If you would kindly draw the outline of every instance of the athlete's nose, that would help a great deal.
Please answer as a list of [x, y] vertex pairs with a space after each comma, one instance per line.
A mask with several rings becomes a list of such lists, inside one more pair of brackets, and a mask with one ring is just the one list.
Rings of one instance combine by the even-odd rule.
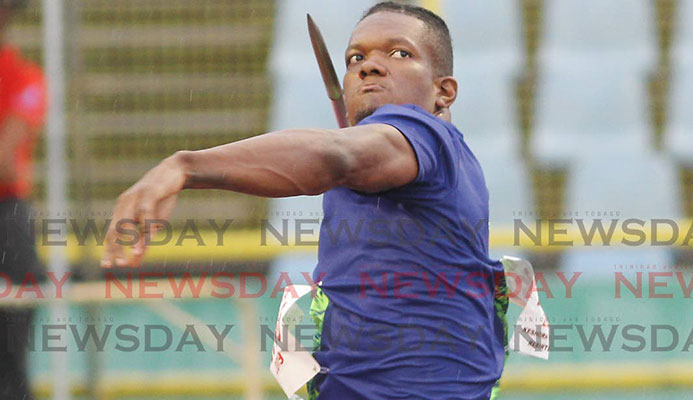
[[366, 77], [375, 75], [378, 76], [383, 76], [387, 74], [387, 70], [384, 65], [371, 57], [361, 63], [361, 67], [359, 72], [359, 76], [363, 79], [367, 78]]

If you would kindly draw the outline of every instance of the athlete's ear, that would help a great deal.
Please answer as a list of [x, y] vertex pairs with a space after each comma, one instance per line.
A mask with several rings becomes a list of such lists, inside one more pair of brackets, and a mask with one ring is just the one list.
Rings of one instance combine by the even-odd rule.
[[457, 95], [458, 86], [457, 82], [455, 78], [451, 76], [442, 77], [436, 78], [435, 83], [437, 91], [436, 102], [436, 109], [448, 109], [453, 104], [456, 99]]

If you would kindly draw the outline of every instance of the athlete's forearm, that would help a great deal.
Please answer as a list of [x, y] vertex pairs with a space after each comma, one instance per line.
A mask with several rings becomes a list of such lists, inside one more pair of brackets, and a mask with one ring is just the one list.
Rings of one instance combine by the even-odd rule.
[[337, 185], [344, 174], [344, 155], [340, 150], [340, 133], [332, 131], [303, 129], [273, 132], [248, 139], [199, 151], [181, 151], [172, 156], [172, 160], [182, 169], [185, 180], [182, 188], [206, 188], [221, 189], [268, 197], [277, 197], [319, 194]]

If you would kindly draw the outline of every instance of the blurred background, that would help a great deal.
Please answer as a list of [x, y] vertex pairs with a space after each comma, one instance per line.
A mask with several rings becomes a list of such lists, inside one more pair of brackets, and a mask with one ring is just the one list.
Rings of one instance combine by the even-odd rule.
[[[539, 296], [552, 324], [571, 326], [560, 344], [573, 350], [553, 352], [548, 362], [511, 354], [504, 373], [502, 399], [686, 399], [693, 388], [693, 345], [685, 345], [693, 331], [690, 283], [693, 272], [693, 251], [685, 240], [693, 209], [693, 0], [411, 0], [440, 14], [448, 23], [453, 40], [459, 96], [452, 110], [453, 119], [483, 166], [491, 198], [491, 253], [497, 257], [507, 254], [528, 258], [545, 277], [546, 289]], [[64, 77], [65, 159], [65, 208], [56, 211], [48, 201], [48, 183], [60, 164], [50, 164], [45, 134], [38, 147], [34, 201], [37, 218], [56, 217], [104, 223], [118, 195], [163, 158], [180, 149], [200, 149], [287, 127], [336, 127], [308, 38], [304, 15], [309, 12], [321, 28], [339, 75], [344, 73], [342, 55], [354, 25], [372, 1], [302, 0], [56, 0], [62, 13]], [[230, 336], [237, 342], [233, 355], [196, 351], [124, 352], [70, 349], [61, 365], [50, 352], [31, 351], [32, 383], [39, 398], [52, 398], [56, 381], [65, 382], [72, 399], [146, 399], [283, 398], [269, 373], [270, 350], [260, 351], [258, 322], [273, 327], [279, 300], [268, 293], [256, 299], [211, 299], [177, 300], [151, 307], [138, 300], [110, 303], [86, 299], [64, 311], [79, 324], [165, 324], [180, 335], [186, 323], [236, 324]], [[200, 221], [205, 239], [217, 237], [203, 221], [233, 218], [225, 246], [196, 246], [194, 241], [152, 249], [143, 270], [175, 273], [260, 272], [273, 282], [285, 270], [295, 283], [306, 283], [300, 273], [313, 271], [316, 246], [281, 246], [274, 240], [260, 242], [261, 221], [280, 227], [285, 219], [322, 218], [320, 197], [272, 200], [218, 191], [184, 192], [172, 220], [179, 232], [187, 218]], [[33, 1], [12, 20], [6, 39], [47, 71], [45, 54], [54, 43], [44, 41], [45, 2]], [[638, 246], [584, 245], [576, 219], [591, 227], [596, 219], [617, 220], [616, 238], [629, 218], [643, 219], [644, 244]], [[101, 249], [95, 239], [78, 246], [72, 231], [65, 252], [74, 284], [104, 279], [97, 262]], [[533, 231], [553, 219], [568, 219], [561, 240], [574, 239], [574, 246], [561, 246], [547, 241], [516, 240], [518, 219]], [[652, 245], [651, 220], [669, 219], [679, 226], [679, 240], [667, 245]], [[621, 329], [630, 324], [643, 326], [644, 348], [635, 352]], [[606, 349], [593, 334], [599, 326], [607, 337], [616, 324], [614, 343]], [[640, 276], [643, 285], [631, 290], [615, 281], [618, 272], [634, 284]], [[559, 277], [581, 273], [570, 294]], [[674, 338], [671, 329], [657, 337], [656, 324], [675, 328], [677, 345], [664, 351]], [[55, 322], [56, 312], [40, 306], [38, 319]], [[50, 246], [38, 246], [43, 260], [50, 266]], [[655, 279], [668, 285], [655, 287], [652, 272], [664, 274]], [[671, 298], [657, 298], [656, 293], [672, 294]]]

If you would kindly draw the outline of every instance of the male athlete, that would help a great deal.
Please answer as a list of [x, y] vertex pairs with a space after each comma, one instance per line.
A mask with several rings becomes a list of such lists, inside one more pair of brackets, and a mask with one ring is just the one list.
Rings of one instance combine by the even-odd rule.
[[[0, 270], [3, 280], [18, 285], [24, 282], [41, 281], [44, 277], [37, 258], [30, 219], [30, 206], [29, 199], [32, 191], [33, 153], [37, 134], [42, 125], [45, 112], [45, 86], [42, 72], [37, 66], [23, 59], [18, 50], [4, 40], [5, 29], [13, 14], [27, 3], [23, 0], [0, 0]], [[18, 399], [28, 400], [32, 399], [27, 371], [27, 348], [21, 344], [30, 336], [33, 310], [24, 308], [0, 308], [0, 398], [10, 400]]]
[[[113, 221], [129, 217], [144, 226], [144, 220], [169, 217], [181, 189], [221, 188], [264, 197], [324, 194], [324, 219], [320, 233], [319, 258], [313, 279], [322, 282], [310, 309], [319, 329], [315, 357], [323, 369], [308, 385], [311, 398], [337, 400], [364, 399], [489, 399], [504, 364], [504, 314], [508, 302], [494, 301], [494, 292], [503, 290], [504, 285], [496, 285], [492, 276], [502, 274], [501, 264], [488, 258], [488, 195], [481, 168], [450, 119], [449, 109], [457, 97], [457, 83], [452, 76], [452, 52], [448, 28], [438, 16], [421, 8], [388, 2], [373, 6], [354, 29], [345, 56], [347, 70], [343, 80], [349, 128], [329, 130], [301, 129], [278, 131], [206, 150], [178, 152], [160, 163], [118, 198]], [[108, 233], [103, 266], [139, 264], [144, 252], [144, 239], [136, 244], [130, 257], [116, 241], [120, 236], [113, 224]]]

